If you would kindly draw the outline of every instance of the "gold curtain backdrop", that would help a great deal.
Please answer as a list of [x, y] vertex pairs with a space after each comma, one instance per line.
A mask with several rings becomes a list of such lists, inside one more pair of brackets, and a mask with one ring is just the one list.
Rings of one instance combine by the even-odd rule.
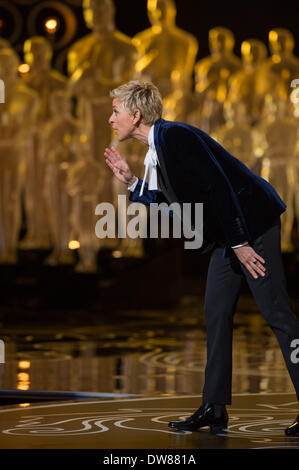
[[[17, 264], [19, 250], [50, 250], [43, 263], [50, 266], [73, 265], [77, 272], [92, 273], [98, 271], [97, 256], [100, 249], [107, 248], [114, 250], [115, 256], [143, 257], [145, 248], [141, 238], [97, 238], [95, 232], [96, 221], [95, 208], [101, 202], [117, 203], [118, 195], [128, 195], [128, 190], [117, 182], [105, 163], [103, 155], [105, 148], [117, 142], [107, 122], [111, 111], [109, 90], [132, 79], [149, 79], [159, 87], [164, 101], [164, 118], [186, 122], [201, 128], [255, 172], [272, 183], [289, 208], [282, 216], [282, 248], [284, 252], [294, 253], [298, 247], [299, 193], [299, 59], [294, 55], [295, 40], [291, 30], [278, 27], [267, 31], [268, 45], [252, 36], [242, 42], [239, 55], [235, 54], [235, 34], [228, 27], [214, 26], [208, 33], [209, 55], [198, 59], [199, 41], [194, 35], [177, 26], [177, 8], [174, 0], [147, 0], [147, 10], [150, 27], [130, 37], [117, 29], [115, 21], [116, 9], [113, 0], [86, 0], [50, 1], [20, 0], [13, 2], [0, 0], [0, 184], [0, 265]], [[128, 141], [118, 144], [119, 151], [128, 161], [137, 175], [143, 176], [145, 147], [137, 142]], [[27, 36], [21, 48], [15, 46], [26, 22]], [[80, 38], [76, 36], [79, 26], [83, 21], [89, 32]], [[28, 5], [25, 19], [20, 12], [20, 5]], [[27, 229], [22, 233], [23, 219]]]

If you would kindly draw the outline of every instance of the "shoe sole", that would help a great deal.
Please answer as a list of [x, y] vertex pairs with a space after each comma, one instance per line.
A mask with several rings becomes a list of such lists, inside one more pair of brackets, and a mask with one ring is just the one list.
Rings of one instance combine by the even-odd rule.
[[227, 423], [225, 423], [223, 424], [211, 425], [210, 427], [210, 431], [214, 434], [216, 434], [222, 432], [227, 431]]
[[198, 431], [203, 428], [206, 427], [210, 427], [210, 432], [215, 434], [218, 433], [223, 432], [227, 430], [227, 421], [226, 423], [222, 423], [218, 424], [201, 426], [201, 427], [192, 428], [187, 426], [183, 427], [179, 426], [168, 426], [172, 429], [176, 429], [177, 430], [193, 432], [194, 431]]

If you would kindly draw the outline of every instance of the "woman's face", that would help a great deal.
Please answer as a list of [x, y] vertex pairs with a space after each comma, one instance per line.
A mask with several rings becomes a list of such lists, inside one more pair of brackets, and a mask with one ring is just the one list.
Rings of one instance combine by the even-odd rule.
[[124, 108], [121, 102], [118, 98], [114, 98], [112, 102], [113, 112], [108, 121], [111, 126], [116, 132], [118, 140], [122, 141], [130, 137], [134, 128], [134, 117], [127, 112]]

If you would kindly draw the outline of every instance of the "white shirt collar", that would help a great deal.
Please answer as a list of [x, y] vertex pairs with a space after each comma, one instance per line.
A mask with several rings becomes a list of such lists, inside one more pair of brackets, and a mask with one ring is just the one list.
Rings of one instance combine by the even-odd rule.
[[155, 152], [154, 136], [154, 125], [152, 125], [152, 127], [150, 129], [148, 136], [148, 144], [149, 148], [153, 149]]

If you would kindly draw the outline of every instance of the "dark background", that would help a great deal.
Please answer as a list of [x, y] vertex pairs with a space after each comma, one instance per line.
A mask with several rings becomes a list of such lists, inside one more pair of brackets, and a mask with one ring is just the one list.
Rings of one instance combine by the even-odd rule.
[[[221, 1], [223, 2], [192, 0], [176, 0], [177, 10], [177, 25], [197, 37], [199, 44], [198, 60], [209, 54], [208, 37], [208, 31], [214, 26], [224, 26], [232, 30], [235, 36], [235, 53], [240, 57], [240, 46], [242, 41], [249, 38], [256, 38], [262, 40], [268, 47], [268, 33], [270, 29], [277, 27], [283, 27], [288, 29], [294, 34], [296, 44], [294, 53], [299, 56], [299, 21], [295, 2], [286, 2], [272, 3], [263, 1], [257, 2], [233, 2]], [[81, 0], [48, 1], [26, 0], [0, 0], [0, 36], [10, 39], [13, 45], [22, 58], [23, 41], [33, 35], [46, 35], [43, 26], [44, 20], [50, 16], [56, 16], [60, 22], [60, 26], [53, 41], [54, 54], [53, 63], [54, 67], [66, 73], [66, 54], [69, 47], [75, 41], [89, 32], [86, 26], [82, 15]], [[114, 0], [116, 11], [116, 27], [131, 37], [142, 30], [150, 26], [147, 16], [147, 0]], [[57, 9], [58, 4], [64, 5], [75, 20], [76, 24], [75, 30], [70, 39], [62, 45], [58, 44], [68, 28], [65, 14]]]
[[[177, 12], [177, 25], [197, 37], [199, 44], [198, 58], [203, 57], [209, 54], [208, 41], [208, 31], [214, 26], [223, 26], [231, 29], [235, 36], [236, 42], [235, 53], [239, 56], [240, 46], [242, 41], [249, 38], [256, 38], [261, 40], [268, 46], [268, 33], [271, 28], [281, 27], [289, 29], [295, 37], [296, 43], [299, 43], [299, 20], [296, 11], [296, 2], [280, 2], [276, 4], [265, 1], [256, 2], [244, 1], [235, 2], [206, 0], [176, 0]], [[145, 28], [150, 26], [146, 11], [147, 0], [116, 0], [117, 13], [116, 20], [118, 27], [131, 36]], [[295, 53], [299, 54], [299, 44], [296, 44]]]

